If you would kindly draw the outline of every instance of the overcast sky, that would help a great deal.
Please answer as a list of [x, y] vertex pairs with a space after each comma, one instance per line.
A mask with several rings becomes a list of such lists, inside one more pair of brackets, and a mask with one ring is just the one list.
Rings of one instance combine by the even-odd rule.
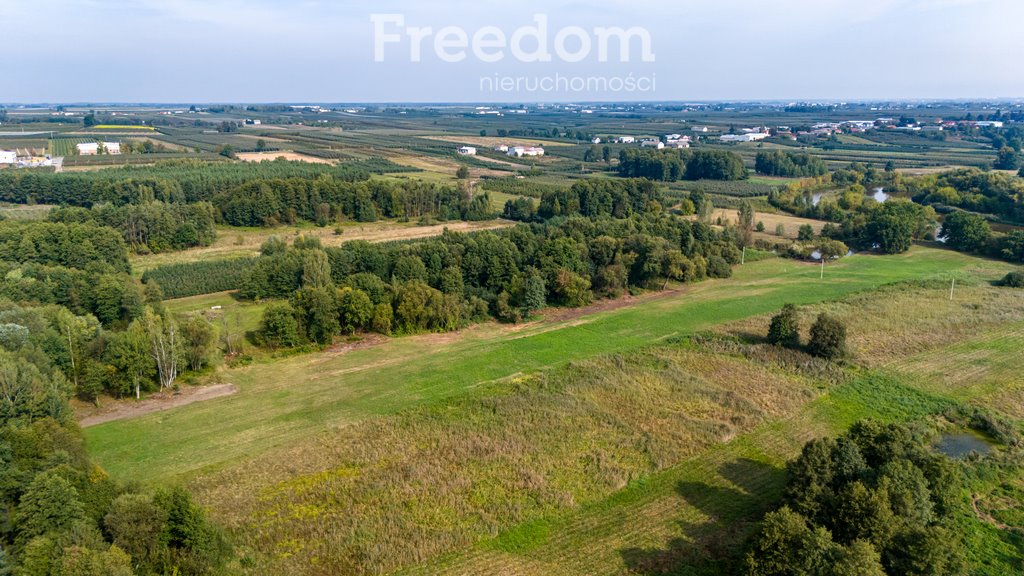
[[[5, 63], [0, 70], [0, 102], [448, 102], [586, 100], [827, 100], [1024, 97], [1024, 0], [588, 0], [413, 1], [383, 0], [339, 2], [311, 0], [0, 0], [0, 17]], [[484, 62], [468, 47], [462, 62], [444, 62], [435, 52], [434, 41], [443, 27], [460, 27], [470, 38], [486, 26], [496, 26], [506, 37], [506, 49], [485, 47], [480, 52], [505, 56], [497, 62]], [[615, 91], [595, 85], [553, 91], [492, 89], [501, 78], [549, 79], [558, 76], [616, 83], [628, 78], [649, 80], [653, 89]], [[616, 43], [611, 43], [611, 62], [599, 62], [597, 27], [641, 28], [649, 33], [654, 62], [642, 62], [640, 40], [631, 43], [631, 62], [620, 62]], [[549, 62], [520, 62], [508, 44], [518, 27], [535, 26], [535, 15], [547, 16]], [[553, 48], [557, 32], [567, 27], [582, 29], [591, 43], [590, 55], [577, 63], [560, 58]], [[389, 24], [383, 29], [401, 40], [384, 44], [384, 62], [376, 62], [373, 14], [402, 14], [405, 27]], [[423, 38], [421, 62], [412, 62], [408, 27], [431, 27], [434, 35]], [[569, 52], [581, 52], [584, 41], [574, 29], [563, 46]], [[533, 52], [537, 42], [527, 33], [521, 47]], [[459, 53], [455, 32], [449, 53]]]

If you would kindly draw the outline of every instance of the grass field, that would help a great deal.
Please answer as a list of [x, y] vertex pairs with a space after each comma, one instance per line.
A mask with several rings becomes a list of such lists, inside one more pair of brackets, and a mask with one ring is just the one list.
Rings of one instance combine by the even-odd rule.
[[[236, 396], [156, 416], [94, 427], [87, 434], [96, 460], [116, 474], [152, 481], [166, 480], [232, 464], [272, 448], [305, 438], [326, 426], [345, 425], [369, 417], [449, 398], [481, 384], [569, 361], [634, 348], [718, 324], [769, 312], [787, 302], [804, 303], [833, 299], [898, 280], [932, 277], [983, 265], [991, 268], [993, 278], [1007, 266], [984, 262], [947, 250], [916, 248], [909, 254], [893, 257], [853, 256], [831, 266], [823, 282], [816, 267], [781, 259], [766, 260], [739, 268], [731, 280], [703, 282], [664, 298], [579, 320], [528, 325], [514, 329], [489, 323], [457, 334], [396, 338], [381, 346], [337, 350], [223, 372], [219, 378], [242, 387]], [[174, 436], [164, 435], [160, 430], [169, 426], [180, 432]]]
[[[373, 346], [348, 345], [320, 353], [274, 359], [220, 372], [218, 379], [240, 386], [237, 394], [152, 415], [91, 427], [85, 432], [98, 462], [114, 474], [156, 483], [186, 478], [263, 572], [323, 574], [404, 570], [414, 573], [603, 574], [653, 573], [670, 564], [681, 574], [718, 574], [729, 565], [755, 519], [776, 499], [784, 482], [780, 467], [807, 439], [839, 431], [860, 417], [911, 418], [964, 399], [988, 405], [1024, 405], [1023, 387], [1000, 388], [996, 384], [1024, 360], [1014, 328], [1024, 322], [1024, 299], [1017, 293], [990, 285], [1008, 266], [943, 250], [918, 247], [901, 257], [853, 256], [833, 265], [823, 283], [814, 267], [776, 258], [740, 267], [733, 279], [705, 282], [665, 296], [642, 299], [625, 308], [515, 327], [487, 324], [456, 334], [396, 338]], [[789, 301], [840, 314], [850, 322], [854, 360], [870, 372], [837, 373], [834, 368], [768, 352], [757, 344], [771, 312]], [[970, 354], [972, 340], [980, 349], [1005, 340], [1006, 358], [973, 373], [968, 382], [991, 382], [979, 388], [948, 386], [921, 375], [914, 361], [946, 374], [957, 349]], [[712, 327], [751, 343], [742, 349], [674, 344], [670, 339]], [[170, 302], [175, 311], [204, 308], [226, 295]], [[946, 281], [957, 276], [962, 287], [950, 302]], [[919, 280], [918, 284], [882, 287], [899, 280]]]

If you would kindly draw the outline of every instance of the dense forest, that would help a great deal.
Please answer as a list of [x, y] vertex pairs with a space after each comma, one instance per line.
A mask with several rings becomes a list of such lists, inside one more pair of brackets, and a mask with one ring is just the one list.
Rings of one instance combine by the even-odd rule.
[[821, 176], [828, 173], [828, 167], [821, 158], [804, 153], [797, 154], [779, 150], [758, 152], [755, 161], [755, 171], [759, 174], [770, 176], [789, 177], [808, 177]]
[[694, 281], [707, 277], [725, 277], [731, 274], [730, 265], [739, 262], [740, 255], [734, 238], [700, 223], [657, 214], [645, 214], [623, 219], [575, 217], [541, 224], [523, 225], [502, 231], [465, 234], [447, 232], [439, 238], [423, 241], [383, 244], [354, 241], [337, 248], [321, 248], [316, 240], [301, 238], [290, 247], [278, 239], [269, 240], [244, 282], [241, 294], [248, 298], [288, 298], [290, 303], [277, 305], [267, 311], [261, 333], [264, 341], [276, 345], [292, 345], [305, 341], [328, 343], [337, 333], [370, 330], [388, 333], [453, 330], [491, 316], [515, 322], [550, 304], [573, 307], [589, 304], [594, 298], [617, 296], [630, 289], [661, 289], [667, 281]]
[[589, 217], [608, 216], [616, 218], [625, 218], [629, 215], [661, 210], [664, 201], [661, 188], [652, 181], [644, 179], [609, 180], [589, 179], [576, 182], [570, 187], [555, 187], [544, 191], [541, 195], [538, 207], [531, 198], [519, 198], [507, 201], [503, 213], [503, 217], [526, 222], [544, 220], [554, 217], [580, 215]]
[[[63, 212], [57, 219], [78, 221], [92, 219], [121, 229], [130, 245], [154, 251], [207, 244], [212, 230], [207, 214], [211, 205], [215, 221], [240, 226], [267, 226], [304, 221], [325, 225], [344, 217], [366, 223], [381, 218], [423, 218], [480, 220], [493, 217], [486, 194], [473, 197], [463, 189], [411, 180], [398, 182], [369, 179], [370, 172], [355, 165], [330, 166], [281, 161], [239, 164], [168, 161], [153, 167], [108, 169], [94, 172], [56, 173], [4, 171], [0, 175], [0, 201], [96, 208], [93, 219], [78, 211]], [[187, 212], [175, 205], [198, 203], [203, 206]], [[123, 206], [145, 206], [126, 210]]]
[[163, 312], [157, 286], [143, 286], [128, 275], [127, 246], [115, 230], [90, 224], [37, 222], [24, 224], [1, 222], [0, 231], [0, 469], [0, 574], [53, 575], [209, 574], [223, 563], [229, 551], [221, 534], [205, 520], [204, 513], [187, 492], [176, 487], [147, 492], [124, 486], [90, 462], [69, 404], [71, 396], [93, 401], [102, 391], [120, 396], [173, 387], [179, 374], [202, 368], [212, 352], [214, 328], [202, 319], [178, 320]]
[[682, 180], [740, 180], [749, 177], [741, 156], [729, 151], [713, 150], [667, 149], [659, 150], [639, 148], [628, 148], [620, 151], [618, 169], [620, 176], [671, 182]]

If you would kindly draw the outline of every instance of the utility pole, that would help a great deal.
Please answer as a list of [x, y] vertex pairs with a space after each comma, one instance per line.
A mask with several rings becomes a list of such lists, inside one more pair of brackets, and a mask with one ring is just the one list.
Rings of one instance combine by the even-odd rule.
[[825, 266], [825, 260], [824, 255], [822, 255], [821, 262], [821, 266], [820, 279], [823, 279]]
[[951, 284], [950, 296], [950, 300], [953, 300], [955, 287], [955, 278], [953, 278]]

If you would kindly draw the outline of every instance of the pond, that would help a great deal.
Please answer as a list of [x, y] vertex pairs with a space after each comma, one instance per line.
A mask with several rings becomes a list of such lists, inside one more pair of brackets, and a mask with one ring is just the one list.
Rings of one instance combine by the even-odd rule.
[[968, 431], [943, 434], [933, 448], [938, 452], [954, 459], [961, 459], [966, 457], [973, 453], [984, 455], [991, 453], [992, 449], [992, 444], [979, 434]]

